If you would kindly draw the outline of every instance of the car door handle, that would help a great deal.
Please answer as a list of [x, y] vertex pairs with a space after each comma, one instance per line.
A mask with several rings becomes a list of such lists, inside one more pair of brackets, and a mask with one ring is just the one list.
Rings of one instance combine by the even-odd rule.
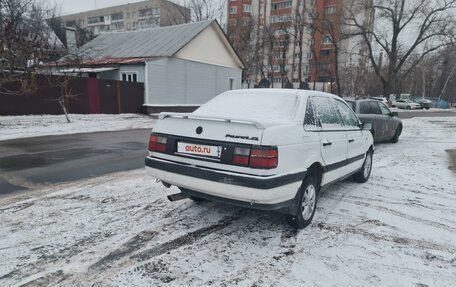
[[356, 140], [354, 139], [349, 139], [348, 142], [350, 143], [352, 143]]
[[332, 142], [326, 141], [324, 141], [323, 144], [323, 146], [331, 146], [332, 144]]

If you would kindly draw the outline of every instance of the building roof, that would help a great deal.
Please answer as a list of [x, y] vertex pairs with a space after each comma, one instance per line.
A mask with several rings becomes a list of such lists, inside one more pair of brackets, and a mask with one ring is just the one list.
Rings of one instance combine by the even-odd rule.
[[205, 29], [215, 21], [213, 20], [198, 22], [172, 26], [161, 27], [145, 30], [122, 32], [103, 33], [85, 45], [78, 49], [78, 53], [84, 59], [89, 59], [138, 58], [161, 57], [173, 56], [176, 53]]

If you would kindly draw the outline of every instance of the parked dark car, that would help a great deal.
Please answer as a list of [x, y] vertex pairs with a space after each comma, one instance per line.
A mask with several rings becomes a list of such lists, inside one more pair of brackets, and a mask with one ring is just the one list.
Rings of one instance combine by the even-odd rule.
[[433, 105], [432, 101], [424, 99], [420, 99], [415, 101], [420, 105], [420, 107], [423, 109], [428, 109], [433, 107]]
[[402, 122], [398, 117], [398, 113], [390, 111], [388, 107], [380, 101], [369, 99], [361, 99], [359, 100], [348, 100], [346, 101], [357, 115], [361, 122], [372, 123], [373, 127], [372, 132], [375, 142], [379, 142], [390, 141], [394, 143], [398, 142], [403, 127]]

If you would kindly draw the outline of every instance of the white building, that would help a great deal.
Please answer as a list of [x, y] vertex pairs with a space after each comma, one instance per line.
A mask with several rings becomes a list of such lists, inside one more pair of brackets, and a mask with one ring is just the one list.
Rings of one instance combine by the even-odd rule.
[[157, 28], [139, 31], [107, 33], [102, 34], [79, 49], [77, 54], [82, 57], [83, 63], [76, 68], [67, 64], [60, 64], [59, 72], [72, 72], [102, 79], [118, 80], [144, 83], [144, 103], [149, 113], [168, 110], [179, 111], [185, 111], [194, 109], [219, 94], [228, 90], [241, 88], [241, 73], [244, 65], [228, 41], [217, 21], [211, 20], [201, 22]]

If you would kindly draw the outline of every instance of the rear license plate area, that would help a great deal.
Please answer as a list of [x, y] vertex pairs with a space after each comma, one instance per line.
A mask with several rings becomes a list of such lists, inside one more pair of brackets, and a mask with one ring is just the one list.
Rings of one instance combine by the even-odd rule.
[[203, 157], [213, 158], [216, 159], [220, 159], [221, 155], [222, 148], [221, 146], [209, 145], [197, 144], [186, 142], [178, 142], [177, 145], [177, 153], [180, 154], [192, 156]]

